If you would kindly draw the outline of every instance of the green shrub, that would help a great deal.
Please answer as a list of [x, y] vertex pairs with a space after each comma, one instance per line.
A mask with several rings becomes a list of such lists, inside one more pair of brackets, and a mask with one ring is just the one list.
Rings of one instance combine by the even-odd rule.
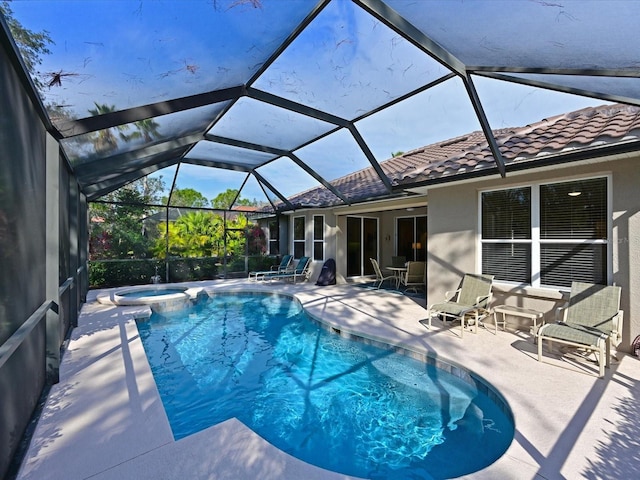
[[169, 276], [171, 282], [180, 282], [215, 279], [218, 275], [219, 259], [215, 257], [209, 257], [207, 258], [175, 258], [170, 260], [169, 265]]
[[275, 265], [279, 265], [282, 257], [270, 256], [254, 256], [249, 258], [249, 271], [266, 271], [270, 270], [271, 266]]
[[[159, 259], [124, 259], [122, 260], [95, 260], [89, 262], [89, 282], [90, 288], [107, 288], [134, 285], [152, 284], [152, 277], [157, 273], [161, 278], [161, 283], [166, 283], [166, 267], [164, 261]], [[169, 282], [179, 282], [209, 280], [216, 278], [225, 271], [220, 258], [213, 257], [205, 258], [170, 258], [169, 263]], [[249, 257], [248, 264], [248, 271], [260, 271], [269, 270], [272, 265], [277, 265], [280, 261], [280, 257], [259, 255]], [[227, 261], [227, 273], [238, 275], [245, 273], [245, 256], [229, 257]]]
[[116, 287], [128, 285], [139, 285], [152, 283], [151, 277], [155, 275], [157, 266], [160, 274], [164, 271], [164, 263], [154, 259], [128, 259], [126, 260], [98, 260], [89, 262], [89, 284], [90, 288], [97, 288]]
[[99, 287], [108, 285], [107, 278], [107, 267], [104, 262], [89, 261], [89, 283], [90, 287]]

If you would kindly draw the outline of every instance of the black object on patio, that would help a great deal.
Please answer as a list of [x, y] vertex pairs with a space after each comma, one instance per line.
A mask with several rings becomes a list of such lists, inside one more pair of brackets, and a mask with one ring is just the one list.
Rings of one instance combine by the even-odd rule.
[[336, 285], [336, 263], [334, 259], [330, 258], [331, 259], [326, 260], [323, 266], [319, 276], [317, 280], [316, 285], [323, 286], [332, 285]]

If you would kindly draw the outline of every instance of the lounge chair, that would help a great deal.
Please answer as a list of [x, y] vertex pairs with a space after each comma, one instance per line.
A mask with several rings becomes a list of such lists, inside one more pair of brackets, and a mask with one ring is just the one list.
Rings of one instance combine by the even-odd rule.
[[417, 291], [417, 287], [423, 288], [425, 284], [426, 261], [410, 261], [406, 263], [407, 269], [401, 276], [400, 283], [406, 288], [405, 292], [411, 290]]
[[269, 274], [265, 275], [265, 279], [274, 280], [293, 280], [293, 283], [295, 283], [297, 279], [308, 279], [310, 272], [311, 259], [308, 257], [301, 257], [298, 262], [294, 269], [281, 272], [276, 272]]
[[465, 274], [460, 288], [452, 292], [445, 292], [445, 302], [433, 304], [428, 307], [428, 327], [431, 328], [432, 315], [441, 315], [446, 322], [447, 318], [452, 321], [460, 319], [461, 325], [461, 339], [463, 335], [465, 327], [465, 320], [473, 314], [475, 333], [477, 333], [478, 325], [481, 319], [489, 314], [489, 308], [492, 298], [492, 285], [494, 275]]
[[604, 377], [604, 368], [610, 366], [611, 346], [620, 344], [623, 321], [623, 312], [620, 308], [621, 287], [578, 282], [573, 282], [569, 300], [567, 305], [558, 309], [558, 313], [562, 313], [562, 321], [543, 325], [538, 332], [538, 361], [542, 361], [542, 349], [543, 339], [548, 341], [550, 351], [554, 342], [581, 348], [596, 353], [599, 367], [599, 377]]
[[373, 258], [370, 258], [376, 275], [376, 279], [374, 281], [374, 287], [378, 281], [379, 283], [377, 288], [380, 289], [384, 281], [389, 280], [395, 280], [395, 275], [391, 275], [385, 276], [382, 271], [377, 260]]
[[249, 273], [249, 280], [253, 280], [257, 281], [260, 279], [264, 280], [266, 275], [270, 275], [274, 273], [283, 273], [290, 269], [290, 265], [293, 258], [293, 256], [289, 254], [283, 256], [281, 262], [277, 265], [273, 265], [269, 271], [257, 271]]

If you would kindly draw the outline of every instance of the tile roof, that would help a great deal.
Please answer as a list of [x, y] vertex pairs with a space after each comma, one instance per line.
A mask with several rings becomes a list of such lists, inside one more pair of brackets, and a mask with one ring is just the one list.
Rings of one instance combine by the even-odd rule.
[[[494, 135], [507, 167], [520, 166], [545, 157], [590, 149], [600, 146], [617, 144], [629, 141], [640, 141], [640, 107], [617, 104], [597, 107], [591, 107], [546, 119], [523, 127], [494, 130]], [[475, 145], [471, 145], [463, 151], [442, 160], [428, 161], [415, 168], [404, 170], [393, 182], [395, 186], [423, 183], [465, 173], [478, 173], [486, 169], [488, 174], [495, 172], [496, 164], [487, 142], [479, 131], [473, 133], [481, 136], [481, 141]], [[427, 149], [434, 149], [430, 145]]]
[[[522, 127], [506, 128], [493, 131], [507, 168], [524, 165], [548, 156], [630, 141], [640, 141], [640, 107], [618, 104], [587, 108], [560, 115]], [[383, 161], [379, 164], [395, 188], [439, 181], [446, 177], [496, 173], [496, 166], [487, 141], [482, 131], [476, 131], [471, 133], [410, 151], [400, 156]], [[350, 200], [354, 202], [390, 196], [372, 167], [368, 167], [330, 182]], [[294, 195], [288, 199], [296, 207], [324, 207], [342, 204], [341, 200], [324, 187], [320, 186]]]
[[[469, 148], [486, 141], [482, 132], [473, 132], [473, 133], [414, 150], [405, 154], [380, 162], [380, 166], [393, 184], [395, 179], [401, 178], [403, 173], [423, 167], [426, 163], [446, 160], [447, 158], [459, 154]], [[372, 167], [368, 167], [331, 181], [331, 184], [347, 198], [354, 202], [384, 197], [389, 195], [384, 185]], [[323, 207], [343, 204], [341, 200], [321, 185], [289, 197], [288, 200], [296, 207]]]

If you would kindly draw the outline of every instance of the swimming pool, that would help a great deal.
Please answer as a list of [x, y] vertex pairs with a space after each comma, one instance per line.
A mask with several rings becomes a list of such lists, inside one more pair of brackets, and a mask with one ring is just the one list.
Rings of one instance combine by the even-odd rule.
[[308, 318], [296, 300], [279, 294], [217, 294], [182, 312], [153, 313], [150, 320], [138, 323], [141, 338], [175, 437], [179, 439], [234, 417], [280, 449], [318, 467], [364, 478], [449, 478], [474, 472], [492, 463], [506, 451], [513, 437], [514, 427], [510, 412], [504, 403], [492, 401], [485, 393], [486, 389], [404, 355], [340, 337]]

